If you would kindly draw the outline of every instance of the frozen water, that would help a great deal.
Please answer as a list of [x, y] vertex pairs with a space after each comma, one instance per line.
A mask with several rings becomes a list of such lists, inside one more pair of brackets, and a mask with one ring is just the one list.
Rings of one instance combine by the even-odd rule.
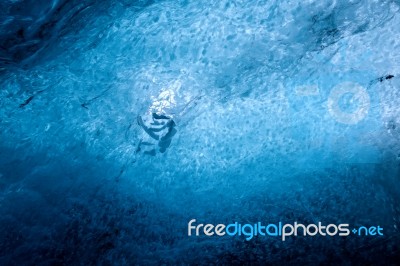
[[[85, 264], [108, 261], [117, 265], [144, 264], [162, 264], [261, 261], [297, 263], [298, 254], [308, 253], [301, 262], [322, 262], [328, 260], [339, 263], [350, 260], [367, 263], [377, 262], [378, 254], [385, 253], [388, 263], [398, 255], [399, 199], [400, 108], [400, 39], [398, 33], [400, 18], [398, 1], [207, 1], [203, 0], [159, 1], [37, 1], [2, 1], [0, 17], [0, 226], [0, 255], [5, 264], [76, 264], [79, 259]], [[377, 241], [368, 239], [343, 243], [339, 240], [312, 242], [304, 239], [283, 244], [270, 239], [245, 243], [240, 239], [195, 239], [186, 237], [187, 222], [193, 218], [207, 222], [255, 221], [317, 221], [379, 224], [385, 228], [388, 237]], [[349, 83], [359, 88], [335, 106], [332, 90]], [[376, 254], [371, 256], [343, 254], [343, 250], [356, 250]], [[360, 111], [355, 118], [337, 111], [350, 113]], [[310, 254], [309, 249], [315, 249], [319, 255]]]

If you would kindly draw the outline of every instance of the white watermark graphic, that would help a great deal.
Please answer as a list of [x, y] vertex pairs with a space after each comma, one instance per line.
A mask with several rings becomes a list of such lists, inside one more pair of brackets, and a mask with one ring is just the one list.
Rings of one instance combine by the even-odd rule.
[[383, 228], [379, 226], [359, 226], [351, 229], [350, 224], [345, 223], [341, 224], [330, 224], [324, 225], [321, 221], [316, 224], [302, 224], [297, 222], [285, 224], [281, 222], [268, 224], [263, 224], [261, 221], [253, 224], [243, 224], [236, 222], [227, 225], [223, 224], [219, 224], [215, 225], [211, 224], [196, 223], [196, 219], [193, 219], [188, 222], [188, 236], [221, 236], [244, 236], [247, 242], [257, 236], [262, 237], [268, 236], [273, 237], [280, 237], [283, 242], [289, 237], [307, 236], [312, 237], [316, 236], [331, 237], [335, 236], [346, 237], [351, 235], [351, 234], [359, 236], [383, 236]]

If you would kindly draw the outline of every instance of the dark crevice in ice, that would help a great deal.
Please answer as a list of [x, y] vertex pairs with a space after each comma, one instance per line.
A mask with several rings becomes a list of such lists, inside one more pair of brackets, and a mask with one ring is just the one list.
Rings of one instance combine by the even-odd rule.
[[389, 80], [393, 78], [395, 76], [390, 74], [379, 78], [379, 81], [382, 82], [385, 80]]
[[102, 93], [88, 100], [81, 104], [81, 108], [82, 107], [86, 109], [89, 109], [88, 106], [97, 100], [105, 95], [111, 88], [112, 87], [105, 89]]
[[22, 103], [19, 106], [19, 108], [23, 108], [27, 105], [33, 100], [35, 96], [45, 91], [43, 90], [41, 90], [39, 91], [33, 95], [32, 95], [28, 98]]

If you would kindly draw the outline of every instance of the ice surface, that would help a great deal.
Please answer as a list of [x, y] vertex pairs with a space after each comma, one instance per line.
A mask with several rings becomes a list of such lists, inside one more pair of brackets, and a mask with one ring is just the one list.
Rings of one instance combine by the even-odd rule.
[[[389, 260], [398, 254], [399, 199], [400, 109], [400, 72], [399, 3], [395, 1], [183, 1], [19, 1], [1, 2], [0, 51], [0, 192], [1, 260], [8, 264], [35, 263], [74, 264], [78, 259], [89, 265], [99, 261], [110, 261], [117, 265], [208, 262], [278, 261], [283, 258], [296, 264], [296, 255], [290, 256], [289, 247], [296, 246], [295, 255], [314, 247], [319, 249], [320, 257], [304, 257], [307, 262], [324, 261], [329, 257], [339, 263], [350, 259], [341, 253], [339, 241], [313, 243], [302, 240], [284, 245], [272, 240], [250, 243], [229, 239], [190, 239], [185, 235], [187, 222], [193, 218], [207, 222], [298, 220], [361, 223], [380, 223], [392, 238], [369, 243], [369, 252], [385, 252]], [[357, 84], [369, 95], [368, 112], [356, 123], [342, 123], [329, 112], [328, 104], [332, 89], [346, 82]], [[163, 127], [153, 114], [166, 117], [176, 125]], [[352, 99], [343, 103], [352, 111], [360, 107]], [[354, 242], [344, 244], [350, 250], [362, 247], [365, 243]], [[360, 261], [375, 262], [373, 257], [359, 256]]]

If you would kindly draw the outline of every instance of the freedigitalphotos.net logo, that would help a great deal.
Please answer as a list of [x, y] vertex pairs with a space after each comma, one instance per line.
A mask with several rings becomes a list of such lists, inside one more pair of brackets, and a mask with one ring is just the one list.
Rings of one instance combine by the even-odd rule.
[[244, 236], [247, 241], [251, 240], [256, 236], [263, 237], [267, 236], [274, 237], [280, 237], [283, 242], [288, 238], [286, 237], [308, 236], [312, 237], [318, 235], [326, 237], [340, 236], [345, 237], [352, 235], [363, 236], [383, 236], [383, 228], [379, 226], [372, 226], [368, 227], [362, 226], [355, 227], [351, 229], [349, 224], [333, 224], [323, 225], [321, 221], [316, 224], [310, 224], [306, 225], [296, 222], [292, 224], [284, 224], [281, 222], [274, 224], [268, 224], [266, 225], [260, 222], [253, 224], [243, 224], [236, 222], [227, 225], [223, 224], [216, 224], [218, 225], [200, 223], [196, 225], [196, 219], [191, 219], [188, 224], [188, 236], [198, 236], [202, 235], [211, 237], [212, 236], [216, 236], [220, 237], [225, 236]]

